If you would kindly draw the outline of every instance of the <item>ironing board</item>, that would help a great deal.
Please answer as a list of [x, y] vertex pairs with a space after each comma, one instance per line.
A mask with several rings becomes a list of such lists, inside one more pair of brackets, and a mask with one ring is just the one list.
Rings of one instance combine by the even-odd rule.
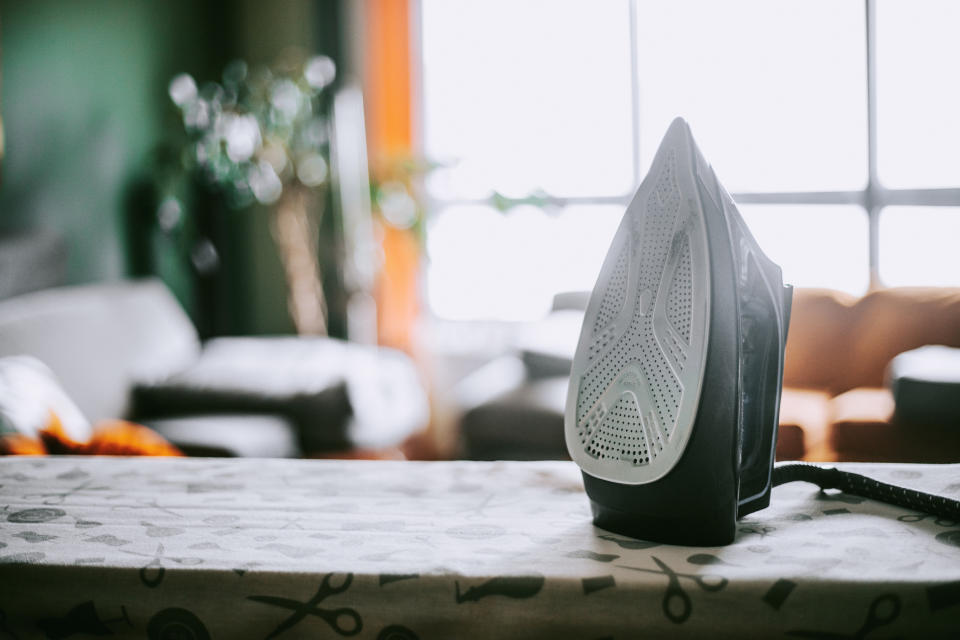
[[[621, 638], [702, 635], [712, 637], [787, 636], [813, 638], [948, 636], [960, 632], [960, 525], [842, 494], [822, 494], [814, 487], [800, 482], [775, 489], [771, 507], [741, 521], [735, 544], [717, 549], [659, 545], [613, 535], [593, 527], [578, 468], [565, 462], [420, 462], [218, 459], [60, 458], [0, 459], [0, 637], [66, 637], [81, 633], [143, 638], [352, 637], [384, 640], [446, 638]], [[954, 497], [960, 496], [960, 465], [839, 465], [883, 480]]]

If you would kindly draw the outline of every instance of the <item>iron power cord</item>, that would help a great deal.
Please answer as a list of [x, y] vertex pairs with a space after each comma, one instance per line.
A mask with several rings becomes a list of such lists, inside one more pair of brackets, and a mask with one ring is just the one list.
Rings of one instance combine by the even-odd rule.
[[831, 467], [821, 467], [816, 465], [801, 463], [791, 463], [774, 466], [772, 481], [773, 486], [796, 481], [804, 481], [818, 485], [822, 490], [837, 489], [849, 494], [855, 495], [922, 512], [946, 519], [960, 520], [960, 501], [881, 482], [865, 476]]

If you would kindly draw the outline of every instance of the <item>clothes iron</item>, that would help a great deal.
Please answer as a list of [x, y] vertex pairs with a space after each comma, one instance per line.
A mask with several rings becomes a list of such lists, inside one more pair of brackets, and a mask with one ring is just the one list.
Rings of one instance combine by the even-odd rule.
[[764, 255], [729, 196], [696, 146], [687, 123], [678, 117], [670, 126], [649, 171], [628, 208], [617, 231], [588, 304], [572, 369], [565, 414], [565, 437], [570, 456], [581, 467], [596, 526], [634, 537], [679, 544], [720, 545], [733, 541], [736, 519], [769, 505], [784, 356], [793, 288], [783, 285], [780, 268]]

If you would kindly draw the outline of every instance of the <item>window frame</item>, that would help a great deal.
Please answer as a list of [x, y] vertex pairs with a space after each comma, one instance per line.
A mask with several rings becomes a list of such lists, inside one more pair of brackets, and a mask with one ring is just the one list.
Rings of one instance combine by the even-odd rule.
[[[736, 192], [731, 194], [737, 204], [808, 205], [858, 205], [867, 217], [869, 282], [868, 292], [885, 286], [880, 277], [880, 214], [887, 206], [960, 206], [960, 187], [934, 188], [887, 188], [880, 180], [877, 167], [877, 94], [876, 87], [877, 33], [876, 20], [877, 0], [864, 0], [866, 39], [866, 65], [867, 183], [859, 190], [823, 191]], [[634, 183], [628, 193], [617, 196], [593, 196], [561, 197], [548, 194], [537, 198], [537, 203], [559, 208], [574, 205], [615, 205], [626, 207], [642, 180], [640, 154], [642, 133], [639, 126], [639, 92], [637, 18], [637, 0], [628, 0], [630, 49], [632, 149]], [[424, 189], [428, 213], [451, 206], [464, 205], [481, 205], [502, 209], [528, 203], [527, 199], [513, 199], [497, 194], [482, 198], [437, 198]], [[421, 75], [423, 71], [421, 1], [416, 0], [411, 15], [412, 52], [414, 58], [412, 66]], [[413, 82], [414, 141], [420, 150], [424, 148], [423, 96], [422, 81]]]

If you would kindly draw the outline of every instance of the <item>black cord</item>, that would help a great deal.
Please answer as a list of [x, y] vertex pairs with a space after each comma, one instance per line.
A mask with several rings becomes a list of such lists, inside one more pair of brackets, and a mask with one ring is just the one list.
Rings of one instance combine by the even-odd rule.
[[960, 520], [960, 501], [881, 482], [862, 475], [830, 467], [823, 467], [802, 463], [791, 463], [774, 466], [772, 481], [774, 486], [796, 481], [806, 481], [817, 485], [822, 489], [838, 489], [846, 493], [880, 501], [947, 519]]

